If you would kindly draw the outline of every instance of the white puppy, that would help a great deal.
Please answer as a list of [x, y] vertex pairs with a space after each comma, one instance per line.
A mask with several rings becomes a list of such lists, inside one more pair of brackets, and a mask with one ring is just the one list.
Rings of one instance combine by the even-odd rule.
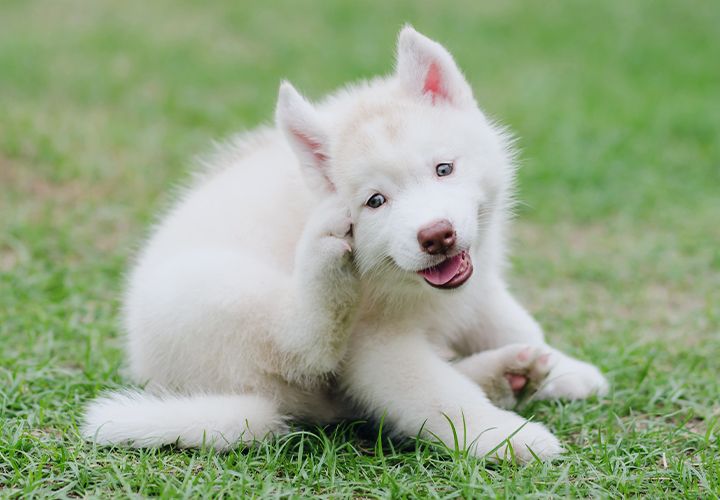
[[159, 223], [130, 276], [124, 310], [130, 373], [146, 390], [109, 394], [89, 404], [83, 433], [102, 444], [212, 446], [222, 449], [285, 431], [289, 419], [322, 423], [344, 418], [382, 418], [397, 436], [416, 436], [419, 432], [451, 444], [456, 431], [461, 445], [479, 456], [505, 457], [509, 442], [517, 459], [550, 458], [562, 451], [558, 441], [542, 424], [528, 422], [509, 410], [530, 390], [539, 398], [582, 398], [607, 391], [607, 382], [596, 368], [546, 346], [539, 326], [510, 294], [503, 278], [505, 236], [515, 175], [508, 137], [479, 110], [470, 87], [450, 55], [442, 46], [406, 26], [399, 35], [396, 73], [343, 89], [314, 106], [287, 83], [281, 84], [275, 126], [239, 137], [212, 158], [212, 167]]

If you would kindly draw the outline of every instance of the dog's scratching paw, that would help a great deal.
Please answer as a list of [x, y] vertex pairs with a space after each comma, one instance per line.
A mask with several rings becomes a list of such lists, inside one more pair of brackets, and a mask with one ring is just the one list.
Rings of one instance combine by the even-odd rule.
[[352, 223], [350, 211], [336, 195], [331, 195], [315, 208], [303, 231], [295, 256], [296, 276], [299, 286], [305, 290], [314, 289], [326, 297], [326, 302], [341, 304], [343, 308], [356, 302], [359, 291], [359, 279], [354, 260], [353, 249]]
[[299, 246], [300, 253], [299, 258], [306, 264], [316, 267], [320, 266], [328, 270], [335, 268], [348, 266], [353, 247], [352, 228], [352, 222], [349, 209], [343, 205], [337, 196], [331, 195], [316, 207], [306, 225]]
[[327, 219], [326, 231], [324, 237], [327, 244], [333, 250], [337, 251], [342, 256], [352, 253], [352, 221], [348, 213]]

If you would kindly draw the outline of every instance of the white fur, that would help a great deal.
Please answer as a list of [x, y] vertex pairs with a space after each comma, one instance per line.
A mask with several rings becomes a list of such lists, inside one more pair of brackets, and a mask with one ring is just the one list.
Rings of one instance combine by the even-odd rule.
[[[213, 166], [159, 223], [130, 275], [124, 309], [130, 372], [136, 382], [162, 389], [163, 397], [150, 392], [120, 393], [91, 402], [83, 433], [99, 442], [150, 446], [177, 443], [183, 446], [211, 445], [220, 448], [284, 431], [286, 418], [325, 422], [345, 417], [376, 417], [400, 436], [429, 435], [453, 445], [453, 425], [462, 445], [479, 455], [507, 456], [507, 437], [520, 461], [532, 459], [528, 446], [541, 458], [553, 458], [561, 449], [557, 440], [542, 424], [530, 422], [493, 404], [512, 406], [514, 394], [503, 385], [505, 372], [522, 373], [539, 391], [537, 396], [582, 398], [608, 389], [604, 378], [596, 369], [545, 346], [540, 327], [509, 293], [503, 279], [505, 232], [510, 209], [514, 170], [508, 137], [477, 108], [470, 88], [447, 50], [406, 26], [399, 36], [397, 69], [394, 74], [344, 89], [313, 106], [288, 83], [281, 85], [275, 129], [263, 129], [236, 140], [208, 161]], [[451, 221], [457, 233], [457, 247], [473, 256], [474, 275], [457, 290], [438, 290], [429, 286], [416, 271], [438, 264], [443, 257], [422, 252], [416, 236], [420, 228], [441, 218]], [[453, 161], [455, 172], [442, 179], [435, 174], [436, 163]], [[388, 202], [375, 210], [364, 205], [378, 191]], [[517, 343], [534, 345], [532, 361], [526, 361], [524, 347], [503, 348]]]
[[[86, 418], [89, 426], [84, 429], [85, 434], [91, 437], [99, 444], [127, 444], [136, 447], [165, 445], [174, 444], [181, 447], [211, 446], [218, 450], [228, 449], [240, 442], [248, 443], [265, 438], [268, 434], [284, 430], [286, 426], [274, 403], [257, 395], [195, 395], [191, 396], [159, 395], [129, 391], [125, 391], [107, 395], [95, 400], [89, 409]], [[97, 425], [89, 423], [109, 423]]]

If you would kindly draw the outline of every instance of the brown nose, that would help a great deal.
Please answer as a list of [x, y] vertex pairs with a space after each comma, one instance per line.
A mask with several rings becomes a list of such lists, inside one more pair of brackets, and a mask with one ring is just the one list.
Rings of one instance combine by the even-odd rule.
[[433, 255], [445, 253], [452, 249], [456, 242], [456, 233], [451, 223], [447, 219], [437, 221], [433, 222], [419, 230], [417, 237], [419, 243], [423, 251]]

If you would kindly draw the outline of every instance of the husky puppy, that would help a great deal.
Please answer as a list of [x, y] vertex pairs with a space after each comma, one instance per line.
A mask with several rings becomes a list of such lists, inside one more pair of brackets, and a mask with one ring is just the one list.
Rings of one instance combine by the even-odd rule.
[[502, 460], [511, 444], [516, 459], [551, 458], [563, 450], [549, 429], [509, 411], [529, 390], [537, 398], [582, 398], [607, 392], [607, 381], [595, 367], [547, 346], [541, 328], [509, 292], [503, 277], [506, 235], [515, 170], [509, 137], [477, 107], [471, 88], [446, 49], [407, 26], [399, 34], [395, 73], [345, 88], [314, 105], [286, 82], [280, 86], [275, 126], [239, 136], [211, 159], [212, 167], [158, 224], [130, 274], [123, 312], [130, 374], [145, 390], [110, 393], [90, 403], [83, 428], [84, 436], [101, 444], [229, 448], [287, 430], [290, 419], [323, 424], [343, 418], [382, 418], [395, 435], [412, 437], [421, 433], [451, 444], [456, 431], [461, 445], [478, 455]]

